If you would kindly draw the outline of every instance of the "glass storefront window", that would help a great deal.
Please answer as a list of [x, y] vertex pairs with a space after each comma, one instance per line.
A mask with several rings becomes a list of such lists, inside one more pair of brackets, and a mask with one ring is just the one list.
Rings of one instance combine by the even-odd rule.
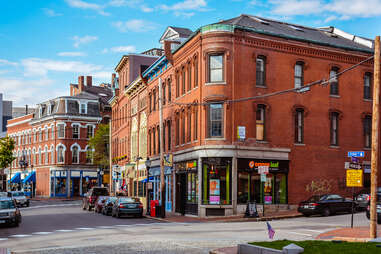
[[231, 158], [208, 158], [203, 160], [203, 204], [220, 204], [222, 205], [231, 204]]
[[66, 180], [68, 179], [64, 178], [56, 178], [55, 193], [57, 195], [66, 195]]

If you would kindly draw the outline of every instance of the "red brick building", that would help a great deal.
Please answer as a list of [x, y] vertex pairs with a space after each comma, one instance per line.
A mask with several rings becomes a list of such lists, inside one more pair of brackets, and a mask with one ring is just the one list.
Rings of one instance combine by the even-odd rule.
[[[84, 77], [80, 75], [78, 84], [80, 91], [74, 95], [58, 97], [42, 103], [38, 104], [36, 113], [13, 119], [8, 121], [8, 136], [12, 137], [16, 142], [14, 153], [16, 159], [12, 163], [8, 177], [9, 183], [8, 189], [22, 189], [36, 196], [57, 197], [81, 196], [91, 187], [102, 183], [101, 172], [97, 165], [93, 165], [92, 152], [88, 145], [88, 141], [94, 134], [97, 125], [107, 117], [107, 106], [101, 101], [107, 101], [111, 94], [111, 89], [105, 87], [101, 89], [92, 87], [91, 77], [87, 77], [87, 84], [85, 89]], [[98, 93], [91, 93], [94, 89]]]
[[[232, 19], [201, 27], [174, 50], [171, 41], [165, 43], [165, 56], [159, 59], [143, 73], [142, 77], [147, 82], [148, 104], [148, 154], [152, 163], [150, 175], [155, 175], [159, 164], [159, 140], [158, 83], [162, 80], [165, 154], [173, 154], [174, 166], [166, 175], [167, 211], [196, 214], [202, 216], [235, 214], [244, 212], [248, 201], [279, 205], [296, 204], [310, 195], [305, 188], [312, 181], [320, 180], [327, 181], [331, 187], [330, 191], [347, 195], [349, 188], [345, 188], [345, 175], [344, 162], [349, 161], [347, 151], [365, 151], [365, 157], [360, 159], [364, 170], [365, 186], [369, 185], [370, 143], [372, 98], [373, 61], [369, 61], [337, 77], [340, 72], [372, 56], [373, 52], [373, 41], [351, 35], [332, 27], [316, 29], [247, 15], [242, 15]], [[269, 167], [268, 174], [261, 176], [258, 171], [263, 169], [261, 165]], [[291, 92], [268, 96], [262, 96], [294, 88]], [[321, 85], [305, 86], [315, 82]]]

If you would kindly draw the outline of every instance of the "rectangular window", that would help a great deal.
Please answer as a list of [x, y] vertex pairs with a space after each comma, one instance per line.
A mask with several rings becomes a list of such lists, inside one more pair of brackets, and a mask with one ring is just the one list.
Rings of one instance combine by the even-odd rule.
[[186, 125], [184, 124], [186, 124], [185, 119], [185, 113], [182, 113], [181, 116], [182, 116], [181, 119], [181, 131], [182, 129], [181, 138], [181, 143], [184, 144], [185, 144], [185, 129]]
[[153, 90], [153, 100], [152, 105], [153, 103], [152, 107], [153, 105], [152, 111], [155, 111], [156, 109], [156, 90]]
[[195, 60], [194, 65], [194, 87], [198, 87], [198, 62], [199, 61]]
[[86, 110], [87, 112], [87, 107], [85, 106], [88, 106], [84, 103], [81, 103], [81, 114], [86, 114], [87, 113]]
[[302, 62], [298, 62], [295, 64], [294, 71], [294, 86], [295, 88], [299, 88], [303, 86], [304, 85], [303, 76], [303, 68], [304, 64]]
[[87, 137], [88, 139], [94, 136], [94, 127], [92, 125], [88, 125], [87, 128]]
[[158, 125], [157, 129], [157, 133], [158, 143], [157, 141], [158, 145], [158, 150], [157, 148], [159, 154], [160, 152], [160, 144], [161, 146], [160, 139], [160, 129]]
[[193, 139], [196, 140], [197, 140], [198, 136], [198, 112], [197, 108], [194, 112], [194, 135]]
[[47, 128], [46, 127], [45, 138], [46, 141], [49, 140], [49, 129]]
[[366, 73], [364, 76], [364, 99], [369, 99], [373, 98], [371, 96], [371, 73]]
[[338, 118], [339, 114], [336, 112], [332, 112], [331, 115], [331, 127], [330, 131], [331, 145], [336, 146], [338, 145]]
[[372, 117], [368, 115], [368, 116], [365, 117], [363, 121], [364, 129], [364, 147], [367, 148], [371, 148], [371, 139], [372, 121]]
[[176, 131], [175, 129], [176, 133], [176, 144], [178, 147], [179, 143], [179, 139], [180, 141], [179, 137], [180, 133], [179, 134], [180, 128], [180, 123], [179, 116], [178, 114], [175, 121], [176, 127], [175, 125]]
[[162, 89], [162, 105], [165, 105], [166, 99], [166, 88], [165, 84], [163, 84]]
[[180, 95], [180, 75], [178, 72], [176, 75], [176, 97], [179, 97]]
[[170, 80], [169, 78], [167, 83], [168, 89], [167, 88], [168, 91], [168, 102], [171, 102], [171, 78]]
[[256, 140], [262, 141], [265, 140], [265, 109], [266, 109], [265, 105], [260, 104], [257, 106], [256, 115]]
[[184, 67], [183, 66], [182, 73], [182, 95], [185, 94], [186, 90], [186, 83], [185, 85], [186, 81], [186, 72]]
[[209, 55], [209, 82], [213, 83], [214, 82], [223, 82], [224, 80], [224, 76], [223, 69], [224, 65], [223, 60], [223, 54], [218, 54], [214, 55]]
[[192, 121], [191, 117], [192, 113], [191, 110], [189, 110], [187, 116], [188, 114], [187, 119], [188, 125], [187, 132], [188, 136], [187, 134], [187, 142], [191, 142], [191, 129]]
[[188, 66], [188, 72], [187, 70], [188, 74], [188, 82], [187, 80], [188, 84], [188, 88], [187, 91], [190, 91], [192, 89], [192, 85], [191, 81], [192, 73], [191, 68], [192, 70], [191, 66], [192, 67], [190, 63]]
[[297, 109], [295, 115], [295, 143], [303, 143], [304, 125], [304, 110], [302, 109]]
[[163, 130], [162, 128], [163, 134], [163, 152], [165, 152], [166, 148], [166, 125], [164, 122], [163, 126]]
[[169, 121], [167, 122], [168, 126], [167, 124], [168, 128], [167, 127], [168, 131], [168, 151], [172, 150], [171, 149], [171, 134], [172, 136], [171, 129], [171, 123], [173, 122]]
[[265, 57], [263, 56], [258, 56], [256, 60], [256, 85], [259, 86], [265, 86]]
[[209, 110], [208, 115], [209, 119], [208, 124], [209, 132], [208, 130], [209, 136], [210, 138], [217, 137], [223, 137], [223, 104], [221, 103], [214, 103], [209, 105]]
[[148, 150], [149, 155], [152, 155], [151, 150], [152, 152], [151, 146], [152, 148], [151, 143], [152, 145], [151, 139], [152, 141], [151, 137], [152, 139], [151, 135], [151, 131], [149, 131], [148, 136], [148, 146], [149, 152]]
[[153, 154], [156, 154], [156, 131], [154, 128], [152, 134], [153, 132]]
[[74, 139], [78, 139], [79, 137], [79, 126], [78, 125], [74, 125], [72, 129], [73, 130], [73, 134], [72, 138]]
[[338, 78], [337, 76], [338, 70], [337, 68], [332, 68], [330, 72], [330, 94], [333, 95], [339, 95]]
[[152, 96], [153, 95], [149, 94], [149, 112], [152, 112]]

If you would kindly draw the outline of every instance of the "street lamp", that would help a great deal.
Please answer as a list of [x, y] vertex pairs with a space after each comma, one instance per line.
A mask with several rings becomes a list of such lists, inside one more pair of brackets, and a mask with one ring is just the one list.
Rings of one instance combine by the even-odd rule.
[[147, 178], [146, 187], [146, 214], [149, 215], [150, 213], [149, 203], [148, 196], [148, 191], [149, 175], [149, 169], [151, 165], [151, 162], [149, 158], [147, 156], [146, 162], [145, 160], [146, 172], [146, 180]]

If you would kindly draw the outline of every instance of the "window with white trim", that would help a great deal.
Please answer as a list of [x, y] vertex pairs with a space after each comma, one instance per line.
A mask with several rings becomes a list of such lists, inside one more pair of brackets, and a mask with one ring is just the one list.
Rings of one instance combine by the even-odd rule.
[[208, 80], [210, 83], [217, 82], [223, 82], [224, 80], [224, 70], [223, 72], [224, 66], [224, 61], [223, 56], [225, 55], [221, 53], [219, 54], [213, 54], [209, 55], [209, 67], [208, 65], [209, 76]]
[[79, 150], [77, 146], [74, 146], [72, 149], [72, 163], [78, 164], [79, 162]]
[[87, 114], [87, 104], [85, 103], [81, 103], [80, 106], [81, 104], [80, 109], [80, 113], [83, 114]]
[[212, 103], [211, 105], [210, 103], [208, 110], [209, 110], [208, 115], [208, 129], [209, 136], [210, 138], [217, 137], [223, 137], [223, 104], [221, 103]]
[[62, 124], [57, 124], [57, 128], [58, 138], [65, 138], [65, 125], [61, 123]]
[[77, 125], [73, 125], [72, 128], [73, 131], [72, 136], [73, 139], [79, 139], [79, 127], [81, 126]]
[[60, 145], [57, 150], [57, 162], [60, 163], [64, 163], [65, 158], [65, 154], [64, 147]]
[[88, 125], [87, 128], [87, 137], [88, 139], [94, 136], [94, 126], [90, 125]]

